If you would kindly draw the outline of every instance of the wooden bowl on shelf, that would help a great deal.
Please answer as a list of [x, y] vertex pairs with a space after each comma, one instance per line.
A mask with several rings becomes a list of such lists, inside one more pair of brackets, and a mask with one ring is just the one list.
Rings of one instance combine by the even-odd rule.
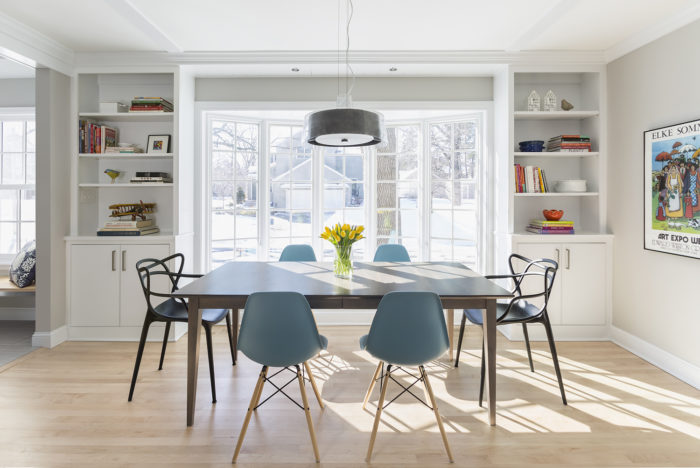
[[551, 221], [558, 221], [562, 218], [563, 214], [563, 210], [545, 209], [544, 211], [543, 209], [543, 214], [546, 220]]

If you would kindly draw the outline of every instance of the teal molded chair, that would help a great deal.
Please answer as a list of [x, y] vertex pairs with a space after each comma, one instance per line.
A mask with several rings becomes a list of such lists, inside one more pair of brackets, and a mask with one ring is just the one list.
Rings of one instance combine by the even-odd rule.
[[[363, 336], [360, 340], [360, 346], [379, 361], [364, 399], [363, 408], [365, 408], [377, 380], [380, 380], [380, 395], [367, 454], [366, 461], [370, 461], [388, 385], [390, 380], [396, 383], [404, 389], [401, 393], [407, 392], [433, 410], [440, 430], [449, 460], [453, 463], [453, 458], [446, 436], [437, 405], [424, 365], [445, 353], [450, 346], [441, 301], [437, 294], [430, 292], [392, 292], [385, 295], [380, 302], [368, 335]], [[417, 380], [407, 387], [393, 377], [392, 373], [399, 369], [407, 373], [403, 366], [418, 367], [419, 375], [413, 377]], [[424, 384], [427, 403], [411, 392], [410, 388], [419, 381]], [[389, 365], [383, 370], [385, 363]]]
[[293, 244], [285, 247], [282, 252], [279, 261], [284, 262], [294, 261], [307, 262], [316, 262], [317, 260], [313, 249], [310, 245], [302, 244]]
[[402, 244], [384, 244], [378, 246], [373, 261], [376, 262], [410, 262], [411, 260], [407, 250]]
[[[242, 445], [252, 412], [276, 394], [280, 392], [305, 411], [309, 431], [316, 461], [319, 462], [318, 449], [300, 365], [304, 365], [310, 382], [319, 404], [323, 410], [323, 404], [315, 380], [307, 361], [327, 348], [328, 340], [318, 333], [317, 327], [308, 302], [302, 294], [295, 292], [259, 292], [250, 295], [247, 300], [239, 334], [238, 349], [253, 361], [263, 365], [254, 390], [236, 446], [232, 462], [235, 463]], [[286, 394], [283, 389], [296, 380], [299, 384], [303, 403], [303, 407]], [[283, 385], [277, 387], [270, 379], [287, 369], [296, 376]], [[260, 399], [265, 382], [270, 382], [277, 390], [260, 404]], [[270, 367], [284, 368], [268, 378], [267, 374]]]

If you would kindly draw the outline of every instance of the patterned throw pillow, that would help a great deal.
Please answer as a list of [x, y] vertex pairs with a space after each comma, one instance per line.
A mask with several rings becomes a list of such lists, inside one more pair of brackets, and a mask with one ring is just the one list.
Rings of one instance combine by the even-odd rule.
[[34, 283], [36, 274], [36, 241], [29, 241], [22, 249], [13, 260], [10, 270], [10, 280], [22, 289]]

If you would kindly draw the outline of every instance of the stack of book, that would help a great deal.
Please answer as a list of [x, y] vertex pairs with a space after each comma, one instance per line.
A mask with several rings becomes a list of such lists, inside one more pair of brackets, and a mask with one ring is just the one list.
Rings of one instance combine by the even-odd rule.
[[141, 236], [158, 233], [160, 229], [156, 226], [155, 226], [152, 219], [146, 219], [148, 220], [125, 221], [121, 220], [107, 221], [102, 229], [97, 230], [97, 236]]
[[165, 172], [136, 172], [134, 178], [133, 176], [130, 180], [131, 183], [172, 183], [173, 179]]
[[85, 120], [79, 120], [79, 153], [105, 153], [108, 148], [117, 147], [117, 133], [116, 129]]
[[106, 148], [105, 153], [112, 153], [110, 154], [119, 153], [125, 153], [129, 154], [138, 153], [142, 153], [143, 149], [138, 147], [135, 145], [130, 145], [128, 146], [120, 146], [110, 147]]
[[552, 221], [535, 219], [530, 221], [530, 223], [526, 229], [529, 232], [540, 234], [574, 234], [574, 222], [564, 220], [556, 221]]
[[131, 102], [131, 106], [128, 112], [173, 112], [173, 107], [172, 103], [165, 99], [160, 97], [135, 97]]
[[546, 145], [546, 152], [591, 152], [591, 142], [589, 137], [585, 135], [575, 134], [569, 135], [560, 135], [549, 139]]
[[548, 185], [544, 169], [533, 166], [522, 166], [519, 164], [514, 164], [515, 178], [515, 189], [516, 193], [546, 193], [550, 191]]

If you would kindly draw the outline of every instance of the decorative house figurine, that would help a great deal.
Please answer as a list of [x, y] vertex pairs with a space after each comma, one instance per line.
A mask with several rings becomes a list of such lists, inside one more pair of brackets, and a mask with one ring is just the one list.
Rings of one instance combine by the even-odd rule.
[[557, 108], [557, 98], [553, 91], [550, 89], [546, 94], [544, 100], [544, 110], [547, 111], [555, 111]]
[[532, 90], [529, 95], [528, 98], [528, 111], [540, 111], [540, 97], [538, 93], [534, 90]]

